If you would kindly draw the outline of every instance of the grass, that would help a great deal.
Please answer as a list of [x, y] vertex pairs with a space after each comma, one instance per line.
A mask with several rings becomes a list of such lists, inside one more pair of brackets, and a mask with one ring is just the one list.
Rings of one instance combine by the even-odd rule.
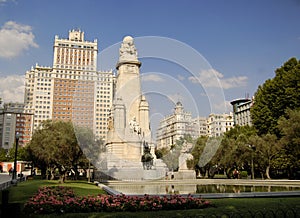
[[[271, 217], [270, 212], [266, 212], [267, 210], [277, 214], [280, 213], [292, 212], [291, 209], [286, 210], [286, 208], [292, 208], [300, 214], [300, 197], [287, 198], [240, 198], [218, 199], [209, 200], [213, 203], [214, 207], [204, 209], [192, 210], [177, 210], [153, 212], [127, 212], [105, 213], [84, 213], [55, 215], [57, 214], [34, 216], [35, 217], [40, 217], [44, 218], [55, 217], [63, 218], [90, 217], [94, 218], [101, 217], [105, 217], [109, 218], [114, 217], [149, 217], [153, 218], [158, 217], [231, 217], [233, 213], [238, 217], [245, 217], [251, 217], [249, 211], [257, 217]], [[85, 196], [90, 195], [96, 195], [104, 192], [99, 188], [96, 185], [81, 181], [68, 181], [63, 184], [58, 183], [58, 181], [38, 180], [30, 180], [25, 182], [20, 183], [16, 186], [9, 189], [9, 203], [17, 203], [24, 204], [37, 190], [41, 186], [47, 186], [60, 185], [72, 187], [77, 195]], [[292, 217], [297, 217], [294, 214]], [[261, 213], [267, 213], [264, 215]]]
[[[8, 189], [9, 193], [9, 203], [19, 203], [23, 204], [31, 197], [36, 193], [39, 187], [46, 186], [65, 186], [72, 187], [75, 193], [75, 195], [81, 196], [94, 195], [103, 194], [107, 194], [93, 183], [88, 183], [84, 181], [67, 181], [63, 184], [62, 184], [55, 180], [54, 181], [50, 180], [28, 180], [24, 182], [22, 182], [17, 184], [17, 186], [11, 187]], [[0, 199], [2, 199], [2, 193], [0, 193]]]

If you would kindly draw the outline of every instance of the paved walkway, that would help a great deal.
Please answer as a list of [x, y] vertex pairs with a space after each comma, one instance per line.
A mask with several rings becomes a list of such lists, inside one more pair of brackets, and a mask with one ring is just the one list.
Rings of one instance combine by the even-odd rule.
[[11, 182], [12, 176], [8, 175], [9, 174], [0, 173], [0, 190], [2, 190], [8, 188], [11, 184]]
[[0, 173], [0, 184], [4, 182], [6, 182], [11, 180], [11, 176], [6, 173]]

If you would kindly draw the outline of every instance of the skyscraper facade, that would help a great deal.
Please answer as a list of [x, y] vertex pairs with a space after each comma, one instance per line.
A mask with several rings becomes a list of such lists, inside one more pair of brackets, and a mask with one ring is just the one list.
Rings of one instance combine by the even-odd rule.
[[97, 72], [97, 64], [98, 44], [96, 39], [93, 41], [85, 41], [84, 34], [81, 30], [70, 30], [68, 39], [59, 38], [59, 36], [55, 36], [53, 51], [53, 67], [42, 67], [37, 65], [29, 71], [26, 72], [25, 81], [25, 111], [34, 113], [34, 129], [38, 127], [42, 121], [50, 119], [57, 120], [72, 121], [74, 124], [92, 129], [97, 138], [105, 139], [107, 130], [107, 119], [112, 101], [113, 77], [113, 71], [101, 72]]

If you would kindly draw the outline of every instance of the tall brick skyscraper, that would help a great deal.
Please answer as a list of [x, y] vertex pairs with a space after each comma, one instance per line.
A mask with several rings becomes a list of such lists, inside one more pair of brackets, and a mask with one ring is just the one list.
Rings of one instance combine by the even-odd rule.
[[62, 39], [55, 35], [53, 59], [53, 67], [47, 67], [37, 66], [26, 72], [25, 97], [25, 112], [29, 112], [34, 113], [34, 130], [44, 120], [50, 119], [71, 120], [74, 124], [91, 128], [97, 137], [105, 139], [107, 130], [107, 118], [112, 100], [113, 76], [112, 71], [102, 72], [97, 72], [97, 62], [98, 44], [96, 38], [93, 42], [84, 40], [84, 32], [77, 30], [70, 30], [68, 39]]

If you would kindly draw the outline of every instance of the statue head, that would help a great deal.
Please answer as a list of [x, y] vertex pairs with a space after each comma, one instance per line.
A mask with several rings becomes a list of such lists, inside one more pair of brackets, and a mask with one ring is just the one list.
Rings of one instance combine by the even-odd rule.
[[119, 52], [120, 57], [119, 58], [119, 62], [126, 61], [137, 61], [137, 51], [135, 47], [133, 38], [130, 36], [126, 36], [125, 38], [124, 36]]
[[133, 38], [131, 36], [127, 36], [123, 38], [123, 43], [124, 43], [128, 44], [133, 45]]

